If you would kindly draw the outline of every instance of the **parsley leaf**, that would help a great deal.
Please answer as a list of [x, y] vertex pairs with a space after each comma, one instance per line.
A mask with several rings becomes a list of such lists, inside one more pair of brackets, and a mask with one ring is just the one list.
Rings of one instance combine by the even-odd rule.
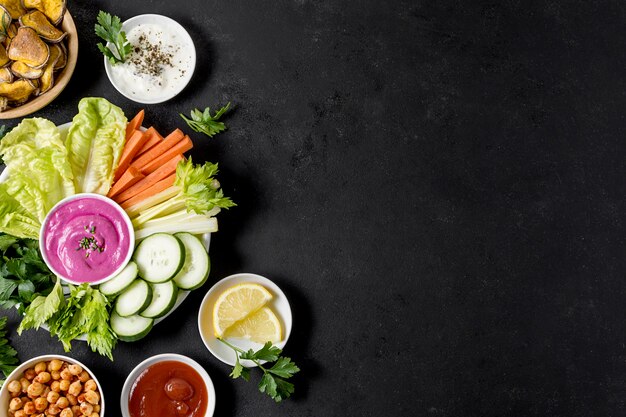
[[218, 121], [221, 117], [230, 107], [230, 101], [227, 105], [221, 108], [212, 117], [209, 106], [203, 112], [198, 109], [191, 110], [191, 119], [180, 113], [180, 115], [190, 127], [192, 129], [197, 132], [203, 133], [210, 137], [214, 136], [218, 133], [222, 132], [226, 129], [226, 125], [222, 122]]
[[96, 44], [98, 48], [109, 61], [113, 64], [125, 61], [131, 52], [132, 48], [131, 44], [127, 40], [125, 32], [121, 30], [122, 26], [120, 18], [116, 16], [112, 16], [108, 13], [101, 10], [98, 14], [97, 19], [97, 23], [94, 28], [97, 36], [112, 44], [115, 49], [115, 51], [109, 46], [100, 43]]
[[[258, 385], [259, 391], [268, 395], [276, 402], [280, 402], [284, 399], [289, 398], [294, 391], [294, 385], [286, 380], [290, 378], [300, 370], [297, 366], [290, 358], [281, 356], [282, 350], [268, 342], [260, 349], [256, 351], [252, 350], [245, 351], [220, 338], [217, 339], [235, 351], [236, 357], [236, 363], [230, 375], [233, 379], [241, 377], [247, 381], [249, 380], [249, 369], [243, 366], [240, 362], [240, 358], [253, 361], [263, 373], [263, 375]], [[274, 362], [273, 366], [269, 368], [264, 367], [263, 365]], [[266, 361], [262, 365], [261, 361]]]
[[[19, 361], [17, 355], [17, 351], [9, 345], [9, 341], [6, 337], [7, 332], [6, 327], [7, 321], [7, 317], [2, 317], [0, 320], [0, 369], [6, 378], [16, 367]], [[5, 382], [0, 379], [0, 386]]]

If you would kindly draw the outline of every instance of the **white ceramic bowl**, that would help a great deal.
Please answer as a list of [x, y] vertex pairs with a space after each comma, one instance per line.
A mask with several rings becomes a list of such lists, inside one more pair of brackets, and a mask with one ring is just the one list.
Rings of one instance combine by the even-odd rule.
[[44, 261], [53, 273], [65, 281], [74, 284], [79, 285], [82, 283], [73, 281], [65, 276], [54, 268], [48, 258], [45, 248], [45, 231], [51, 216], [61, 206], [71, 201], [82, 198], [93, 198], [107, 203], [118, 212], [124, 221], [128, 229], [129, 235], [129, 250], [120, 266], [109, 275], [97, 281], [89, 282], [90, 285], [96, 285], [107, 281], [119, 273], [125, 267], [132, 257], [135, 245], [135, 238], [133, 225], [127, 213], [114, 201], [103, 195], [91, 193], [79, 193], [65, 198], [58, 202], [49, 212], [42, 223], [39, 235], [39, 245], [41, 254]]
[[100, 405], [101, 409], [99, 413], [100, 417], [104, 417], [105, 413], [105, 397], [100, 384], [94, 373], [86, 366], [78, 360], [62, 355], [43, 355], [27, 360], [17, 367], [8, 377], [0, 390], [0, 417], [9, 417], [8, 409], [11, 397], [8, 388], [10, 382], [21, 377], [25, 370], [34, 367], [36, 363], [43, 361], [49, 361], [54, 359], [58, 359], [73, 364], [80, 365], [84, 370], [88, 372], [97, 385], [100, 396]]
[[[206, 294], [200, 306], [198, 317], [198, 326], [201, 338], [211, 354], [224, 363], [234, 366], [236, 362], [235, 352], [216, 338], [214, 334], [213, 317], [213, 306], [222, 292], [234, 285], [244, 283], [256, 283], [263, 286], [272, 293], [274, 297], [268, 304], [277, 315], [283, 327], [283, 340], [275, 345], [282, 349], [288, 341], [292, 326], [292, 312], [286, 296], [278, 286], [270, 280], [260, 275], [249, 273], [239, 273], [225, 278], [216, 283]], [[252, 349], [257, 350], [264, 345], [252, 341], [236, 339], [231, 341], [236, 346], [245, 350]], [[242, 364], [247, 367], [257, 366], [254, 362], [247, 360], [241, 360]]]
[[150, 366], [163, 361], [174, 361], [181, 362], [190, 366], [201, 376], [205, 384], [208, 396], [208, 400], [206, 412], [204, 416], [197, 417], [212, 417], [214, 413], [216, 402], [214, 385], [210, 377], [204, 368], [198, 363], [192, 359], [184, 355], [169, 353], [156, 355], [146, 359], [135, 367], [127, 377], [122, 389], [120, 399], [120, 407], [122, 417], [130, 417], [129, 402], [131, 388], [136, 379]]
[[111, 83], [117, 90], [121, 94], [129, 99], [139, 103], [150, 104], [154, 104], [164, 102], [178, 95], [187, 85], [191, 79], [195, 69], [196, 63], [196, 51], [191, 37], [184, 27], [174, 20], [166, 16], [155, 14], [143, 14], [131, 18], [122, 23], [122, 30], [127, 34], [133, 29], [140, 25], [157, 25], [165, 31], [169, 31], [180, 44], [180, 49], [184, 51], [186, 62], [189, 64], [183, 68], [184, 73], [177, 79], [175, 88], [169, 89], [161, 94], [156, 96], [152, 96], [140, 86], [144, 83], [140, 79], [136, 82], [124, 82], [120, 75], [123, 72], [126, 77], [133, 78], [132, 72], [126, 70], [125, 65], [119, 64], [114, 64], [121, 67], [115, 69], [113, 64], [104, 56], [104, 64], [106, 73]]

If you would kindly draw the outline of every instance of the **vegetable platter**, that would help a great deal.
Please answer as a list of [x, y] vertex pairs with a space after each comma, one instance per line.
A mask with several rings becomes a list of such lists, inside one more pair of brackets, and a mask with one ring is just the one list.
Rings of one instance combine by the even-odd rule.
[[[223, 193], [216, 177], [218, 166], [212, 163], [196, 164], [184, 155], [194, 144], [179, 128], [164, 137], [153, 127], [143, 128], [144, 114], [143, 109], [129, 121], [120, 108], [102, 98], [85, 98], [80, 101], [77, 114], [70, 123], [58, 127], [48, 120], [40, 118], [25, 119], [0, 140], [0, 155], [7, 167], [0, 177], [0, 249], [4, 261], [0, 270], [0, 306], [6, 308], [17, 307], [23, 317], [17, 332], [44, 327], [70, 351], [72, 340], [85, 340], [93, 351], [110, 358], [118, 340], [132, 342], [146, 336], [153, 325], [167, 316], [184, 300], [188, 292], [203, 285], [209, 275], [210, 261], [207, 253], [211, 234], [218, 230], [216, 216], [221, 210], [236, 205]], [[109, 261], [114, 240], [103, 237], [104, 226], [80, 222], [80, 230], [52, 229], [51, 219], [68, 198], [95, 195], [123, 209], [127, 215], [136, 244], [129, 249], [132, 253], [131, 260], [99, 285], [90, 285], [89, 273]], [[85, 280], [71, 284], [49, 269], [48, 258], [57, 255], [71, 267], [78, 261], [85, 267]], [[49, 235], [65, 239], [66, 235], [79, 237], [65, 240], [63, 251], [49, 249]], [[66, 252], [74, 258], [67, 262]]]

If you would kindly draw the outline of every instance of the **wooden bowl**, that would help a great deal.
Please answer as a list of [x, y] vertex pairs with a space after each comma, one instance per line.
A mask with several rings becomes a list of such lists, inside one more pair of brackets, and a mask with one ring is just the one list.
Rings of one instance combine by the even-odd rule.
[[67, 62], [65, 67], [55, 77], [55, 83], [49, 91], [33, 98], [18, 107], [10, 108], [4, 111], [0, 112], [0, 119], [8, 119], [22, 117], [40, 110], [51, 102], [61, 93], [68, 83], [74, 71], [76, 65], [78, 52], [78, 41], [77, 30], [74, 21], [69, 12], [66, 9], [61, 25], [62, 30], [68, 34], [66, 37], [67, 41]]

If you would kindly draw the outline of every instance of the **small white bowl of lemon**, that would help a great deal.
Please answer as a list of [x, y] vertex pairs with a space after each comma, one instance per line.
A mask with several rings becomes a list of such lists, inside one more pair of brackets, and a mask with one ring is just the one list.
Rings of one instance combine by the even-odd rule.
[[[219, 360], [234, 367], [236, 360], [236, 352], [217, 338], [219, 337], [244, 350], [258, 350], [268, 341], [282, 350], [290, 337], [292, 325], [292, 314], [288, 300], [280, 288], [270, 280], [260, 275], [248, 273], [241, 273], [226, 277], [215, 284], [206, 294], [199, 309], [198, 324], [200, 335], [207, 349]], [[242, 365], [248, 367], [257, 366], [253, 361], [241, 360]]]

